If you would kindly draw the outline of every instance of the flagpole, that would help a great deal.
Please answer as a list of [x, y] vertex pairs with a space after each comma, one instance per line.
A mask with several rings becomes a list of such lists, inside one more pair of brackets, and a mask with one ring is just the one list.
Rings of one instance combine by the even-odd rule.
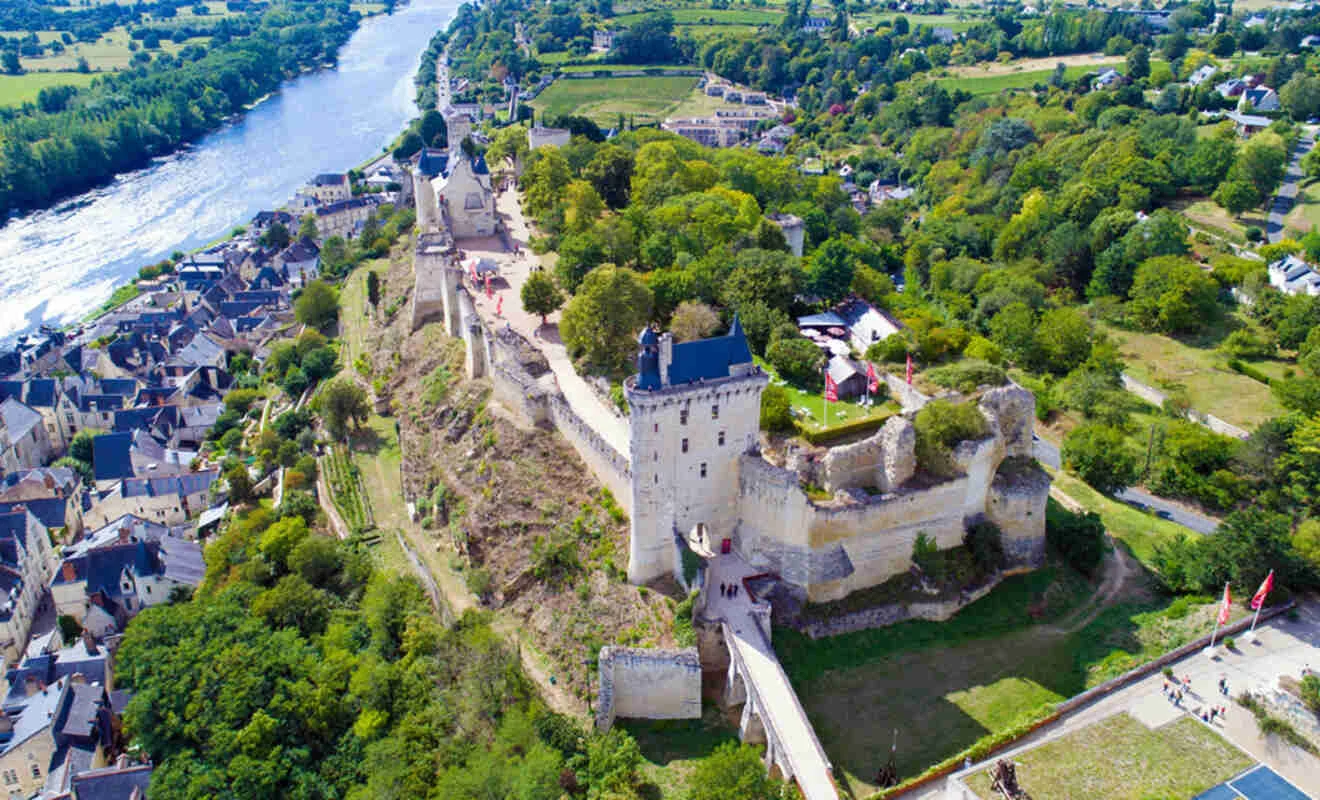
[[1209, 645], [1205, 648], [1204, 653], [1212, 658], [1215, 656], [1215, 644], [1218, 630], [1225, 616], [1225, 606], [1227, 605], [1229, 594], [1229, 584], [1226, 583], [1223, 602], [1221, 600], [1221, 606], [1216, 613], [1216, 622]]
[[1256, 609], [1254, 613], [1252, 623], [1249, 630], [1248, 637], [1248, 641], [1254, 643], [1258, 641], [1258, 638], [1255, 632], [1256, 626], [1263, 603], [1263, 601]]

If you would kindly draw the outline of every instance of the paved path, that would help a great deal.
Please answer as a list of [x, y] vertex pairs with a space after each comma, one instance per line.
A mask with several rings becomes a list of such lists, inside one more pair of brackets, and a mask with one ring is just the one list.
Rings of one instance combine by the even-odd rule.
[[1298, 185], [1303, 176], [1300, 161], [1312, 148], [1315, 142], [1313, 133], [1305, 133], [1295, 146], [1282, 183], [1276, 195], [1267, 220], [1267, 231], [1268, 241], [1272, 243], [1280, 241], [1284, 236], [1284, 219], [1293, 208], [1298, 192]]
[[[520, 298], [521, 287], [534, 269], [546, 267], [529, 248], [530, 229], [521, 211], [516, 192], [506, 191], [497, 194], [496, 206], [508, 232], [508, 245], [521, 249], [521, 256], [510, 252], [505, 243], [496, 239], [459, 241], [458, 245], [465, 253], [493, 259], [499, 263], [501, 280], [492, 284], [494, 297], [487, 298], [484, 290], [472, 286], [475, 308], [493, 329], [507, 324], [542, 351], [548, 361], [559, 388], [574, 411], [589, 424], [625, 459], [629, 457], [630, 445], [627, 421], [600, 397], [577, 372], [558, 334], [558, 312], [549, 316], [543, 326], [540, 317], [524, 311]], [[502, 309], [498, 302], [503, 297]], [[496, 316], [497, 307], [502, 311]]]
[[[1320, 798], [1320, 759], [1276, 739], [1262, 736], [1251, 713], [1217, 691], [1217, 681], [1226, 676], [1230, 693], [1234, 697], [1243, 690], [1274, 695], [1280, 675], [1301, 676], [1303, 668], [1320, 669], [1320, 606], [1313, 603], [1300, 607], [1297, 623], [1280, 616], [1260, 626], [1260, 644], [1247, 643], [1245, 636], [1239, 636], [1236, 653], [1220, 648], [1214, 660], [1199, 652], [1170, 665], [1176, 677], [1191, 677], [1192, 691], [1186, 694], [1181, 708], [1174, 707], [1162, 694], [1163, 676], [1160, 672], [1116, 691], [1056, 723], [1024, 738], [1016, 748], [973, 767], [973, 771], [986, 769], [997, 759], [1063, 736], [1118, 713], [1126, 712], [1154, 729], [1207, 705], [1226, 706], [1226, 716], [1212, 724], [1213, 729], [1258, 761], [1265, 763], [1311, 796]], [[938, 781], [922, 790], [903, 795], [904, 800], [944, 798], [944, 781]]]
[[[1160, 512], [1163, 517], [1201, 534], [1210, 534], [1215, 532], [1219, 524], [1218, 520], [1190, 510], [1178, 504], [1151, 494], [1139, 488], [1130, 488], [1118, 493], [1117, 500], [1131, 504], [1140, 504]], [[1033, 438], [1034, 455], [1042, 464], [1056, 470], [1061, 469], [1061, 458], [1058, 446], [1038, 436]]]
[[[718, 555], [707, 562], [707, 587], [716, 587], [705, 599], [704, 617], [726, 622], [727, 643], [744, 665], [744, 677], [763, 704], [763, 719], [769, 735], [783, 748], [796, 780], [807, 800], [838, 800], [831, 767], [806, 715], [765, 633], [756, 619], [753, 604], [742, 584], [743, 579], [759, 572], [737, 555]], [[717, 590], [721, 583], [739, 585], [737, 597], [725, 597]]]

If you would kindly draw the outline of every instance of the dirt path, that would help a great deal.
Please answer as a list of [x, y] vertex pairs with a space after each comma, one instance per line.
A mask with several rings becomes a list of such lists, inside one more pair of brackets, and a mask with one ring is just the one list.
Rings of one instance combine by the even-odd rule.
[[1074, 633], [1084, 628], [1097, 618], [1103, 611], [1115, 604], [1117, 600], [1133, 588], [1129, 583], [1132, 576], [1140, 574], [1139, 568], [1132, 562], [1132, 557], [1106, 534], [1110, 547], [1104, 563], [1104, 577], [1091, 601], [1055, 624], [1044, 627], [1041, 632], [1062, 635]]

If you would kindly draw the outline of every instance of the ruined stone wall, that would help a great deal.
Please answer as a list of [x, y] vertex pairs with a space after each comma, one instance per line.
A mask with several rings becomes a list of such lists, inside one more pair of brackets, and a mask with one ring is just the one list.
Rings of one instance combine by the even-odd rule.
[[1006, 570], [1011, 573], [1036, 569], [1044, 564], [1046, 547], [1045, 535], [1046, 509], [1050, 483], [1049, 476], [1041, 470], [1024, 461], [1004, 465], [997, 474], [990, 488], [985, 510], [987, 519], [1000, 528], [1005, 555]]
[[447, 290], [446, 273], [452, 259], [452, 240], [440, 233], [422, 233], [417, 239], [414, 255], [414, 283], [410, 327], [415, 331], [428, 322], [446, 317], [450, 303], [445, 296]]
[[965, 607], [987, 595], [999, 584], [1003, 576], [1001, 576], [955, 598], [936, 601], [885, 605], [822, 620], [812, 620], [801, 625], [799, 629], [813, 639], [817, 639], [864, 630], [890, 626], [907, 620], [918, 619], [941, 622], [949, 619]]
[[701, 682], [701, 666], [697, 648], [693, 647], [678, 650], [630, 648], [607, 646], [600, 650], [596, 726], [598, 730], [608, 730], [616, 718], [671, 719], [699, 719], [702, 713]]
[[631, 473], [627, 459], [620, 454], [592, 427], [580, 418], [559, 392], [555, 391], [548, 398], [549, 417], [561, 435], [570, 442], [595, 475], [611, 492], [618, 503], [631, 515]]

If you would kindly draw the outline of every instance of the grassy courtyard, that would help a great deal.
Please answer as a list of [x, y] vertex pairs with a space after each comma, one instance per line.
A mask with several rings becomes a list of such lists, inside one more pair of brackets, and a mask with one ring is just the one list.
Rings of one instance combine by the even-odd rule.
[[[1037, 798], [1104, 798], [1108, 800], [1144, 800], [1148, 798], [1189, 798], [1237, 774], [1253, 762], [1230, 743], [1189, 716], [1153, 730], [1123, 712], [1015, 757], [1020, 786]], [[983, 772], [968, 779], [968, 786], [985, 800], [997, 800], [1001, 796], [991, 790], [991, 778]]]
[[996, 590], [945, 623], [917, 621], [814, 641], [794, 631], [775, 629], [774, 645], [838, 775], [858, 798], [871, 793], [897, 731], [897, 765], [901, 779], [908, 780], [941, 761], [958, 757], [969, 746], [1044, 716], [1059, 702], [1209, 631], [1215, 606], [1210, 598], [1158, 599], [1140, 577], [1124, 590], [1125, 601], [1096, 613], [1085, 606], [1094, 592], [1094, 585], [1061, 566], [1007, 579]]
[[696, 83], [697, 78], [680, 76], [648, 76], [627, 78], [593, 78], [557, 81], [532, 103], [539, 113], [551, 115], [577, 114], [589, 117], [598, 124], [609, 127], [615, 125], [620, 114], [635, 118], [637, 122], [661, 121], [688, 96]]
[[26, 102], [35, 102], [41, 90], [49, 87], [66, 85], [89, 86], [95, 75], [72, 72], [55, 73], [45, 72], [0, 76], [0, 107], [21, 105]]

